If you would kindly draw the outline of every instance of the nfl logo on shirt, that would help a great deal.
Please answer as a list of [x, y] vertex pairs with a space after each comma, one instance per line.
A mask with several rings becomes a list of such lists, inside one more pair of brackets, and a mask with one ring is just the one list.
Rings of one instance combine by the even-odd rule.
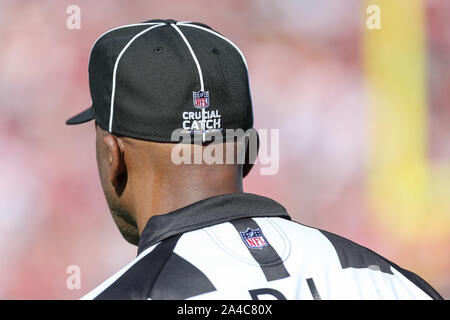
[[201, 91], [195, 92], [194, 90], [193, 95], [193, 103], [195, 108], [202, 109], [209, 107], [209, 91]]
[[244, 232], [240, 232], [240, 235], [242, 239], [247, 246], [248, 248], [255, 249], [261, 249], [266, 246], [268, 246], [268, 245], [267, 241], [262, 232], [259, 228], [255, 229], [247, 228], [248, 229]]

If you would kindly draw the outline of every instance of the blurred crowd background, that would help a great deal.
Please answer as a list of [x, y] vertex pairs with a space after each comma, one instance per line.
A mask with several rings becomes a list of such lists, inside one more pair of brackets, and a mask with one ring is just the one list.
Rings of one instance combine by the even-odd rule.
[[[423, 277], [446, 298], [450, 296], [450, 1], [443, 0], [366, 0], [310, 0], [142, 1], [108, 0], [40, 1], [0, 0], [0, 224], [0, 299], [78, 299], [136, 257], [136, 248], [124, 241], [112, 221], [101, 188], [96, 167], [93, 123], [71, 128], [64, 125], [66, 118], [90, 105], [87, 68], [90, 49], [97, 37], [110, 28], [156, 18], [197, 21], [207, 24], [228, 37], [240, 47], [248, 61], [256, 128], [280, 128], [280, 170], [275, 176], [261, 176], [258, 165], [245, 181], [245, 191], [273, 197], [287, 207], [294, 220], [350, 238]], [[368, 30], [366, 9], [371, 3], [381, 6], [381, 30]], [[81, 8], [81, 28], [73, 30], [66, 28], [67, 8], [72, 4]], [[68, 290], [66, 268], [75, 264], [81, 269], [81, 289]]]

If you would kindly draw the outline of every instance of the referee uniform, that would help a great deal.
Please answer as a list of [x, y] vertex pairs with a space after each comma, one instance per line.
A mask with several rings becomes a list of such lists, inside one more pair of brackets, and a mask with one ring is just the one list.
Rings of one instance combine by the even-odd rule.
[[291, 221], [284, 207], [275, 201], [258, 195], [244, 193], [217, 196], [203, 200], [167, 214], [151, 217], [141, 236], [137, 257], [129, 264], [88, 294], [82, 299], [280, 299], [442, 299], [438, 293], [420, 277], [403, 269], [372, 251], [340, 236]]

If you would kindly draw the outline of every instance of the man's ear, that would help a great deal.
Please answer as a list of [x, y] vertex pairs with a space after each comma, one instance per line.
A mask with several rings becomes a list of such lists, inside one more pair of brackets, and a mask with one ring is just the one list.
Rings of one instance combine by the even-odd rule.
[[126, 165], [124, 159], [124, 153], [123, 146], [114, 135], [109, 134], [102, 138], [108, 148], [109, 158], [109, 166], [108, 170], [109, 174], [109, 178], [112, 184], [115, 188], [119, 195], [122, 193], [125, 186], [126, 185], [127, 171]]

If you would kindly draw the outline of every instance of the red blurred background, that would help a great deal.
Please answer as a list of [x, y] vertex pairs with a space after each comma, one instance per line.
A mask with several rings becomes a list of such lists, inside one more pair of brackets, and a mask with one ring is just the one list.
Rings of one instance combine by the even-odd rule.
[[[77, 299], [125, 265], [136, 255], [136, 248], [125, 242], [112, 221], [101, 188], [96, 167], [93, 123], [71, 128], [64, 125], [66, 118], [90, 105], [87, 66], [91, 45], [103, 32], [117, 26], [158, 18], [197, 21], [207, 24], [228, 37], [241, 48], [248, 62], [256, 128], [280, 128], [280, 170], [275, 176], [260, 175], [258, 165], [245, 181], [245, 191], [270, 196], [285, 205], [294, 220], [342, 235], [370, 248], [403, 267], [421, 275], [446, 298], [450, 297], [450, 227], [438, 234], [415, 232], [398, 234], [390, 225], [391, 216], [377, 213], [371, 204], [367, 183], [371, 145], [367, 132], [371, 122], [366, 93], [365, 58], [363, 47], [367, 4], [359, 0], [281, 1], [258, 0], [196, 1], [84, 1], [0, 1], [0, 167], [3, 171], [0, 187], [0, 299]], [[450, 1], [423, 1], [426, 31], [427, 159], [432, 167], [434, 163], [450, 165], [450, 58]], [[68, 5], [78, 5], [81, 10], [81, 29], [72, 31], [66, 27]], [[78, 265], [81, 269], [81, 289], [69, 290], [66, 286], [68, 265]], [[443, 189], [444, 198], [450, 198], [449, 189]]]

